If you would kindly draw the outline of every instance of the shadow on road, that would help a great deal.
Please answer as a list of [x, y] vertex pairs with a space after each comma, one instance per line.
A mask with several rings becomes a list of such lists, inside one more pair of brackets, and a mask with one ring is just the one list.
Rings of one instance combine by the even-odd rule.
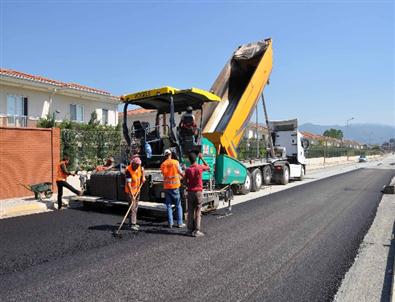
[[386, 269], [385, 270], [384, 281], [381, 298], [380, 302], [386, 302], [390, 301], [391, 293], [391, 288], [393, 273], [394, 275], [393, 269], [395, 253], [395, 239], [393, 238], [395, 231], [395, 221], [394, 223], [392, 233], [391, 243], [388, 254], [387, 261]]

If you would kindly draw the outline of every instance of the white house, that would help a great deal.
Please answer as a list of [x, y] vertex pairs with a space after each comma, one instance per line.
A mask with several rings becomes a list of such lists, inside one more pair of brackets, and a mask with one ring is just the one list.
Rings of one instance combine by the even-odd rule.
[[55, 113], [56, 120], [60, 121], [65, 119], [85, 123], [89, 121], [92, 112], [96, 111], [98, 119], [101, 123], [115, 126], [118, 122], [117, 106], [120, 102], [119, 97], [113, 96], [108, 92], [74, 83], [67, 83], [38, 76], [24, 73], [8, 69], [0, 69], [0, 126], [19, 127], [35, 127], [38, 119], [45, 116], [49, 113]]

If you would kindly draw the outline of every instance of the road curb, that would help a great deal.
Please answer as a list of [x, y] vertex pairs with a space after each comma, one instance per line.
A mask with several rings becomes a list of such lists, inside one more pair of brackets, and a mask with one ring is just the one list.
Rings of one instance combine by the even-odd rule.
[[393, 260], [392, 277], [392, 282], [390, 296], [390, 300], [391, 302], [395, 302], [395, 272], [394, 274], [395, 266], [395, 255]]
[[9, 218], [19, 216], [32, 214], [44, 212], [48, 211], [46, 204], [37, 202], [33, 202], [35, 203], [22, 204], [8, 207], [2, 207], [1, 211], [0, 212], [0, 219], [5, 218]]

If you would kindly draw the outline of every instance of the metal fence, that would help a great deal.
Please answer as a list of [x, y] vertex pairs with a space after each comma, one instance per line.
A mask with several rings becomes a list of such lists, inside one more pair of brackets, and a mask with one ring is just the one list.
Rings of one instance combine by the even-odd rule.
[[369, 155], [375, 155], [380, 154], [380, 150], [370, 149], [362, 149], [347, 147], [340, 147], [320, 145], [313, 145], [315, 146], [310, 146], [306, 153], [306, 158], [317, 158], [322, 157], [326, 158], [335, 157], [348, 156]]

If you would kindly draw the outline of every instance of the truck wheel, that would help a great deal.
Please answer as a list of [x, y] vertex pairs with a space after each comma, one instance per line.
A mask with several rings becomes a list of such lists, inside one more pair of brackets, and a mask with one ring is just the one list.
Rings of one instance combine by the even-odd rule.
[[53, 193], [51, 190], [46, 190], [48, 191], [44, 191], [46, 192], [44, 193], [46, 198], [51, 198]]
[[248, 171], [247, 173], [247, 176], [245, 182], [241, 188], [240, 191], [241, 194], [244, 195], [248, 194], [251, 190], [251, 184], [252, 186], [251, 179], [251, 175]]
[[282, 173], [280, 180], [280, 184], [284, 185], [288, 184], [289, 180], [289, 168], [285, 165], [284, 165]]
[[269, 185], [271, 183], [272, 175], [271, 169], [269, 165], [265, 165], [267, 166], [264, 166], [263, 171], [263, 184], [265, 185]]
[[303, 165], [301, 168], [301, 173], [300, 177], [297, 178], [297, 180], [302, 181], [304, 177], [305, 173], [305, 169]]
[[254, 170], [251, 175], [252, 179], [251, 190], [251, 192], [254, 192], [259, 191], [262, 185], [262, 174], [260, 170], [258, 168]]

